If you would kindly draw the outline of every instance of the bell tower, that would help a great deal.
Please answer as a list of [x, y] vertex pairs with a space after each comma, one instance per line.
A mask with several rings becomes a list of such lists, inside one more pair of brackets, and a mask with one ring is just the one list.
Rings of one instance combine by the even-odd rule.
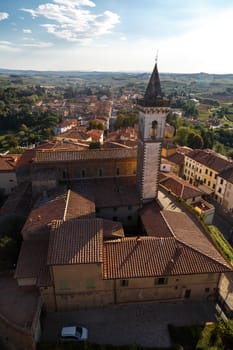
[[141, 201], [146, 202], [151, 200], [157, 197], [158, 189], [158, 175], [160, 167], [161, 157], [161, 144], [164, 134], [166, 118], [169, 112], [169, 100], [164, 98], [161, 89], [160, 81], [157, 66], [157, 58], [156, 61], [155, 66], [151, 76], [143, 99], [138, 100], [139, 120], [138, 148], [137, 161], [137, 186]]

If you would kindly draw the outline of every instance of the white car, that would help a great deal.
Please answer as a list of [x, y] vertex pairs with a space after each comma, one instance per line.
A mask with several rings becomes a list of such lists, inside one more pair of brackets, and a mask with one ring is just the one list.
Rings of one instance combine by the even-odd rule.
[[88, 338], [88, 329], [82, 326], [65, 326], [67, 327], [63, 327], [61, 331], [61, 338], [59, 338], [63, 341], [86, 341]]

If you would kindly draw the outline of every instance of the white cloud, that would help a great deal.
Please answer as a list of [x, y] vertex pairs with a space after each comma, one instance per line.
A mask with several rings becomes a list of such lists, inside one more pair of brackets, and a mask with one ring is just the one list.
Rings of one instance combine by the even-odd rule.
[[32, 30], [30, 29], [23, 29], [23, 33], [27, 34], [31, 34], [32, 32]]
[[36, 42], [38, 43], [33, 43], [23, 44], [20, 46], [27, 47], [43, 48], [48, 48], [53, 46], [53, 43], [49, 42]]
[[119, 21], [119, 15], [108, 10], [100, 14], [96, 14], [88, 10], [81, 8], [84, 6], [95, 7], [95, 4], [89, 0], [53, 0], [53, 2], [42, 4], [35, 9], [22, 9], [31, 14], [33, 18], [40, 17], [44, 17], [55, 22], [51, 23], [43, 24], [42, 27], [46, 28], [47, 32], [60, 39], [67, 40], [67, 41], [84, 43], [91, 42], [92, 38], [106, 34], [110, 32]]
[[0, 12], [0, 21], [8, 18], [9, 16], [9, 14], [5, 12]]
[[11, 52], [17, 52], [22, 51], [12, 43], [8, 41], [0, 41], [0, 50]]

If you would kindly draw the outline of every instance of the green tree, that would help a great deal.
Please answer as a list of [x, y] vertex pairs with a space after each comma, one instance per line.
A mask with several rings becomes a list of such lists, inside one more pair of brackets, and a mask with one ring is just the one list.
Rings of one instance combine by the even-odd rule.
[[132, 127], [136, 124], [138, 123], [138, 114], [136, 110], [130, 110], [128, 111], [120, 110], [118, 113], [116, 121], [114, 126], [115, 130], [122, 128], [128, 127]]
[[225, 349], [233, 349], [233, 320], [229, 319], [227, 321], [223, 321], [220, 317], [217, 321], [216, 328], [216, 333], [221, 337], [224, 348]]
[[18, 142], [17, 138], [13, 135], [6, 135], [5, 138], [6, 143], [7, 141], [8, 146], [14, 148], [18, 146]]
[[175, 138], [175, 142], [177, 142], [180, 146], [184, 146], [187, 145], [187, 139], [188, 135], [192, 132], [192, 128], [183, 126], [181, 127], [177, 130]]
[[198, 116], [198, 111], [196, 107], [196, 104], [194, 102], [190, 101], [188, 101], [183, 107], [184, 115], [188, 117], [189, 116], [193, 116], [191, 117], [197, 118]]
[[103, 124], [95, 120], [90, 120], [88, 130], [89, 130], [95, 129], [104, 130], [104, 128]]
[[190, 132], [187, 137], [187, 146], [192, 148], [195, 149], [202, 149], [204, 144], [202, 137], [198, 134], [194, 132]]

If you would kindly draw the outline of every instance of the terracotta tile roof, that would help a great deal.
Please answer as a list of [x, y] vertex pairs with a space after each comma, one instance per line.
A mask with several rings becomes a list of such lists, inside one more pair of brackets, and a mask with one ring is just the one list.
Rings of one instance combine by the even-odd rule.
[[82, 151], [68, 150], [40, 150], [36, 151], [36, 156], [34, 161], [39, 162], [68, 161], [85, 160], [100, 159], [119, 159], [136, 158], [137, 154], [137, 151], [133, 149], [114, 148], [112, 149], [104, 149], [100, 150], [98, 149]]
[[15, 278], [38, 278], [41, 270], [46, 261], [48, 246], [48, 241], [45, 240], [43, 241], [27, 240], [29, 241], [23, 241], [18, 259], [15, 274]]
[[80, 194], [73, 191], [69, 190], [67, 194], [67, 204], [65, 210], [64, 216], [66, 221], [71, 219], [74, 218], [94, 218], [95, 216], [95, 204], [91, 196], [85, 196], [84, 194]]
[[233, 183], [233, 166], [229, 168], [222, 171], [222, 172], [218, 175], [222, 178], [226, 180], [231, 183]]
[[164, 174], [163, 178], [161, 179], [160, 180], [160, 187], [172, 192], [172, 194], [176, 196], [185, 200], [189, 199], [194, 197], [201, 196], [204, 194], [201, 190], [178, 177], [173, 174]]
[[222, 264], [208, 256], [201, 253], [182, 243], [178, 243], [174, 237], [163, 238], [145, 237], [138, 238], [124, 238], [117, 240], [104, 242], [104, 252], [103, 279], [123, 279], [132, 278], [153, 277], [188, 274], [197, 274], [215, 272], [221, 272], [231, 270], [226, 265]]
[[[90, 139], [90, 135], [88, 135], [88, 133], [84, 131], [80, 130], [80, 127], [74, 127], [74, 128], [56, 136], [57, 139], [66, 138], [71, 138], [79, 140], [86, 140]], [[64, 145], [63, 143], [63, 147], [64, 149]]]
[[28, 217], [22, 230], [23, 237], [28, 233], [40, 232], [44, 231], [48, 232], [48, 225], [50, 225], [52, 220], [59, 219], [63, 219], [66, 205], [67, 192], [62, 192], [64, 193], [50, 197], [41, 198], [41, 199], [34, 207], [31, 211]]
[[122, 224], [119, 222], [108, 220], [104, 219], [103, 222], [103, 229], [104, 239], [109, 239], [109, 238], [113, 239], [115, 237], [124, 237], [124, 230]]
[[224, 157], [211, 150], [207, 149], [205, 150], [194, 150], [188, 154], [188, 157], [194, 159], [195, 161], [200, 163], [211, 169], [216, 170], [214, 171], [221, 172], [225, 168], [233, 163], [231, 162]]
[[188, 155], [191, 151], [192, 153], [193, 149], [186, 146], [178, 146], [177, 148], [177, 152], [181, 153], [185, 155]]
[[51, 197], [42, 197], [40, 203], [39, 201], [29, 215], [25, 224], [22, 231], [24, 236], [28, 231], [29, 233], [38, 232], [40, 233], [45, 230], [48, 233], [48, 228], [53, 220], [67, 220], [80, 217], [83, 218], [88, 218], [95, 217], [95, 205], [91, 199], [86, 196], [76, 193], [72, 191], [68, 190], [56, 195], [54, 195]]
[[54, 222], [54, 227], [50, 233], [48, 255], [47, 264], [52, 265], [60, 265], [94, 263], [102, 262], [103, 227], [103, 219], [92, 219], [90, 220], [80, 219], [63, 222], [59, 221]]
[[156, 201], [152, 201], [149, 203], [145, 204], [139, 213], [145, 230], [148, 236], [163, 237], [171, 237], [172, 235], [171, 231], [170, 230], [164, 219], [160, 208]]
[[93, 142], [94, 141], [99, 141], [104, 132], [103, 130], [93, 129], [88, 131], [87, 130], [87, 134], [91, 136]]
[[1, 172], [5, 172], [14, 171], [17, 163], [17, 158], [12, 156], [4, 156], [0, 155], [0, 170]]
[[183, 165], [184, 163], [184, 154], [177, 152], [172, 155], [166, 158], [171, 162], [179, 165]]
[[163, 210], [163, 214], [166, 221], [172, 230], [176, 239], [183, 243], [213, 259], [226, 266], [230, 266], [214, 246], [212, 242], [204, 235], [197, 226], [185, 213], [181, 212], [176, 212], [167, 210]]
[[139, 199], [137, 193], [136, 184], [136, 180], [134, 176], [128, 176], [130, 177], [114, 178], [106, 178], [86, 180], [78, 181], [73, 187], [76, 192], [86, 195], [93, 196], [95, 203], [97, 208], [111, 207], [115, 207], [133, 205], [139, 205]]

